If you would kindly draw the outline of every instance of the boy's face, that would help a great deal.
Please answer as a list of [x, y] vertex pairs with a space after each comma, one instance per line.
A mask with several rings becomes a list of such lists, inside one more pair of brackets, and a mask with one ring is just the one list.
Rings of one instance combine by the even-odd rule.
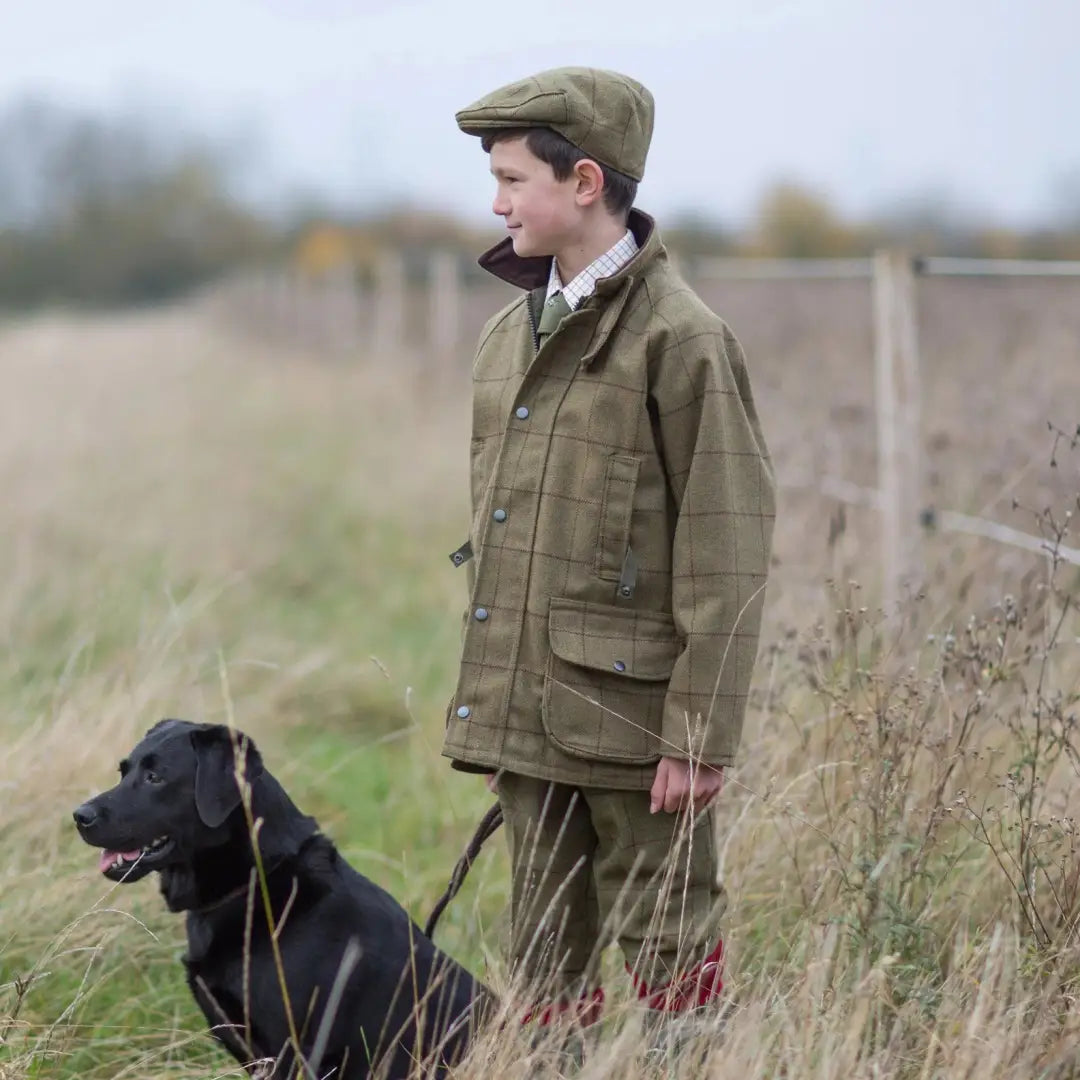
[[572, 243], [581, 223], [581, 210], [576, 199], [577, 179], [573, 174], [564, 181], [557, 181], [550, 166], [533, 155], [523, 137], [494, 143], [490, 152], [490, 168], [498, 184], [492, 212], [504, 218], [516, 254], [523, 257], [555, 255]]

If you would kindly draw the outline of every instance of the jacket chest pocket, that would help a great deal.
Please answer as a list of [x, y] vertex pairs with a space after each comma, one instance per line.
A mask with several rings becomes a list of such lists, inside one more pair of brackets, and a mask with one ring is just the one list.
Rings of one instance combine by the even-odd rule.
[[550, 648], [544, 686], [542, 717], [547, 736], [566, 753], [583, 759], [638, 764], [655, 762], [662, 753], [660, 736], [669, 681], [681, 647], [672, 616], [662, 612], [641, 611], [610, 605], [554, 598], [551, 603], [548, 628]]
[[610, 455], [606, 464], [598, 523], [598, 530], [595, 560], [595, 574], [606, 580], [619, 580], [630, 539], [631, 522], [640, 466], [640, 459], [629, 455]]

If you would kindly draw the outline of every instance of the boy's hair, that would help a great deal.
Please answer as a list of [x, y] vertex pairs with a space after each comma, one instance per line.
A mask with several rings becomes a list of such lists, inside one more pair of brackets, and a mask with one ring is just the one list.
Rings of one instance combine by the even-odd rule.
[[[530, 152], [537, 158], [551, 167], [557, 181], [564, 181], [570, 177], [576, 164], [583, 160], [594, 160], [552, 129], [544, 127], [528, 127], [495, 130], [484, 134], [480, 143], [488, 154], [495, 143], [523, 138]], [[602, 172], [604, 184], [602, 193], [605, 206], [611, 214], [626, 216], [632, 207], [637, 193], [638, 183], [624, 173], [597, 162]]]

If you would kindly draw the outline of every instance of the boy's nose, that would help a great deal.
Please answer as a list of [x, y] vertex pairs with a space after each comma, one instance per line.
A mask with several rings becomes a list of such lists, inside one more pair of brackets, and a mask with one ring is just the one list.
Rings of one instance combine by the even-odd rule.
[[495, 215], [503, 217], [507, 217], [510, 212], [510, 205], [508, 200], [504, 198], [501, 194], [497, 194], [493, 200], [492, 209]]

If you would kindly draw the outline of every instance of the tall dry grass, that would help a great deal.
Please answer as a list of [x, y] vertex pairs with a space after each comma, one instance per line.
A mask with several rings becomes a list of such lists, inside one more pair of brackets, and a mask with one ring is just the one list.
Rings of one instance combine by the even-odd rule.
[[[255, 345], [189, 308], [96, 320], [52, 316], [6, 328], [0, 336], [0, 482], [3, 492], [0, 688], [0, 1077], [171, 1077], [239, 1075], [211, 1043], [181, 981], [181, 922], [166, 915], [152, 885], [108, 889], [70, 826], [70, 808], [110, 783], [115, 762], [160, 715], [221, 720], [230, 709], [303, 808], [316, 814], [353, 863], [423, 918], [489, 797], [477, 780], [452, 774], [438, 754], [443, 701], [452, 684], [464, 587], [445, 558], [465, 529], [466, 406], [460, 393], [424, 394], [415, 369], [325, 363], [285, 345]], [[868, 513], [838, 512], [801, 482], [822, 441], [816, 419], [827, 404], [789, 385], [765, 360], [760, 394], [781, 477], [800, 481], [785, 497], [765, 635], [744, 746], [717, 812], [726, 887], [729, 1015], [680, 1053], [683, 1074], [724, 1077], [1070, 1077], [1078, 1074], [1076, 1001], [1078, 882], [1074, 821], [1080, 637], [1077, 568], [955, 536], [930, 539], [926, 590], [890, 620], [875, 607], [875, 524]], [[1045, 417], [1028, 401], [1007, 434], [1025, 453], [957, 456], [946, 485], [991, 504], [1009, 476], [1032, 529], [1063, 540], [1080, 488], [1080, 449], [1059, 439], [1053, 471]], [[508, 889], [505, 854], [493, 844], [440, 927], [440, 942], [503, 989], [510, 985], [499, 955]], [[651, 1058], [616, 957], [608, 955], [612, 1009], [591, 1038], [581, 1076], [656, 1075], [680, 1063]], [[462, 1076], [554, 1076], [566, 1064], [513, 1032], [482, 1040]], [[862, 439], [866, 418], [848, 417]]]

